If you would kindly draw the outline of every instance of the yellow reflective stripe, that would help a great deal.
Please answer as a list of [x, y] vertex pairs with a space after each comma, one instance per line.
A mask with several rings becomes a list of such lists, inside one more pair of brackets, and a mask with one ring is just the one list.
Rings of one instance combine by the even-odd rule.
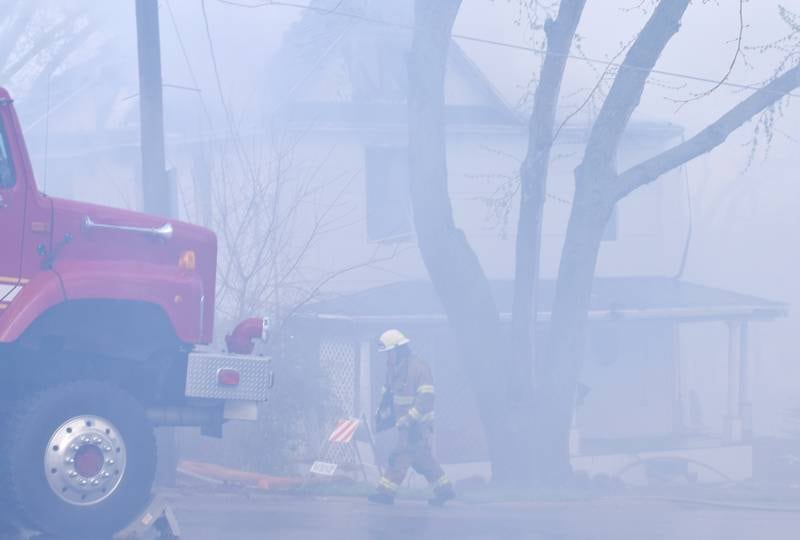
[[421, 421], [425, 423], [430, 423], [434, 421], [435, 417], [435, 416], [434, 412], [431, 412], [427, 414], [423, 416], [422, 415]]
[[399, 486], [385, 477], [382, 477], [379, 481], [379, 486], [380, 486], [390, 491], [397, 491], [399, 488]]
[[449, 478], [445, 475], [443, 475], [431, 485], [435, 488], [437, 488], [442, 487], [448, 484], [450, 484], [450, 482]]
[[408, 416], [410, 416], [413, 420], [418, 421], [422, 419], [422, 414], [415, 408], [411, 408], [408, 412]]
[[415, 396], [394, 396], [394, 404], [398, 406], [413, 405], [415, 400]]
[[435, 389], [433, 385], [422, 385], [418, 387], [416, 392], [419, 394], [431, 394], [435, 393]]

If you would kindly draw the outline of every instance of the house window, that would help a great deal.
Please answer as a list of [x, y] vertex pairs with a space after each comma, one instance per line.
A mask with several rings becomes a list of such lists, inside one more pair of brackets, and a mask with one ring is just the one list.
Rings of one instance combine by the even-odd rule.
[[366, 147], [365, 152], [366, 203], [366, 213], [367, 237], [370, 242], [397, 242], [410, 238], [414, 234], [411, 210], [409, 180], [408, 152], [406, 147]]

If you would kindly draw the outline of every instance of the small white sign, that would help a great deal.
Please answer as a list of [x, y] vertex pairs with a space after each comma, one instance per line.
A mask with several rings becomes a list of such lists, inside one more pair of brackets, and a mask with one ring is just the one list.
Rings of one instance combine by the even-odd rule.
[[337, 464], [318, 461], [315, 461], [312, 466], [310, 470], [311, 473], [326, 476], [333, 476], [338, 466]]

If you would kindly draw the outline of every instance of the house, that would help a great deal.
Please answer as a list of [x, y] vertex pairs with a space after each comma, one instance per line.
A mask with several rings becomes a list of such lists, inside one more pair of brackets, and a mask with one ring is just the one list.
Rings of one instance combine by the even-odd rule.
[[[309, 162], [324, 156], [325, 192], [318, 204], [335, 200], [345, 190], [347, 223], [328, 236], [314, 254], [320, 266], [344, 267], [368, 261], [377, 254], [393, 253], [392, 259], [352, 271], [336, 280], [336, 290], [354, 290], [401, 279], [422, 279], [427, 276], [415, 246], [407, 184], [406, 57], [411, 38], [412, 2], [359, 2], [342, 3], [342, 10], [352, 9], [360, 18], [336, 17], [313, 11], [306, 14], [286, 33], [283, 44], [269, 66], [265, 94], [273, 97], [273, 105], [264, 121], [270, 129], [302, 138], [294, 147], [296, 161]], [[464, 230], [491, 278], [509, 279], [513, 272], [516, 178], [528, 144], [526, 118], [507, 104], [454, 39], [450, 45], [446, 81], [449, 186], [457, 224]], [[685, 186], [679, 170], [670, 179], [638, 191], [619, 205], [608, 228], [598, 270], [601, 275], [659, 275], [676, 270], [684, 244], [686, 220]], [[543, 253], [543, 275], [554, 276], [566, 226], [573, 187], [573, 173], [588, 135], [587, 124], [565, 124], [556, 145], [546, 208]], [[636, 121], [627, 132], [620, 161], [621, 166], [650, 155], [682, 137], [681, 127], [666, 123]]]
[[[573, 464], [578, 470], [616, 475], [641, 464], [643, 469], [635, 472], [655, 474], [646, 467], [666, 461], [679, 466], [671, 474], [696, 474], [699, 480], [744, 479], [752, 477], [752, 373], [750, 327], [787, 315], [787, 305], [664, 277], [615, 277], [595, 279], [589, 315], [590, 325], [572, 437]], [[486, 439], [478, 419], [476, 403], [443, 309], [430, 282], [397, 282], [307, 306], [292, 325], [296, 338], [316, 345], [321, 366], [331, 375], [339, 409], [348, 416], [372, 415], [379, 401], [386, 368], [376, 348], [376, 337], [385, 328], [400, 327], [411, 337], [413, 350], [430, 361], [437, 384], [437, 452], [455, 479], [488, 472]], [[509, 333], [513, 283], [505, 280], [491, 282], [504, 330]], [[538, 331], [546, 340], [556, 283], [546, 279], [540, 285]], [[702, 388], [692, 376], [693, 371], [714, 364], [723, 375], [710, 387]], [[709, 391], [725, 395], [725, 411], [704, 410]], [[686, 339], [700, 332], [704, 339]]]
[[[412, 1], [348, 0], [340, 3], [317, 0], [311, 4], [323, 11], [306, 11], [284, 35], [282, 45], [272, 56], [256, 58], [259, 106], [229, 128], [218, 101], [205, 97], [213, 123], [205, 118], [200, 93], [170, 85], [164, 89], [168, 167], [173, 173], [174, 210], [181, 218], [215, 226], [211, 213], [213, 184], [222, 183], [219, 169], [230, 168], [224, 183], [246, 182], [240, 155], [246, 146], [249, 164], [269, 170], [272, 157], [279, 154], [291, 163], [286, 171], [292, 182], [305, 184], [315, 193], [295, 217], [294, 245], [303, 243], [316, 215], [326, 213], [329, 224], [302, 260], [303, 279], [314, 284], [336, 272], [336, 280], [326, 281], [328, 290], [349, 291], [402, 279], [422, 279], [427, 275], [415, 246], [407, 188], [405, 101], [407, 92], [406, 55], [411, 37]], [[516, 178], [527, 144], [526, 116], [508, 105], [456, 41], [451, 43], [446, 84], [449, 184], [457, 224], [465, 231], [491, 278], [509, 279], [513, 270]], [[55, 195], [131, 208], [140, 208], [137, 88], [118, 66], [104, 67], [53, 98], [53, 119], [46, 134], [42, 115], [31, 114], [29, 142], [40, 183], [47, 177], [47, 191]], [[597, 270], [600, 275], [664, 275], [679, 267], [687, 223], [685, 184], [680, 170], [669, 179], [646, 187], [620, 203], [609, 225]], [[588, 135], [588, 125], [578, 121], [564, 126], [557, 141], [546, 207], [543, 253], [543, 276], [555, 275], [573, 191], [573, 173]], [[635, 121], [628, 130], [619, 160], [621, 167], [656, 152], [682, 136], [682, 128], [668, 123]], [[353, 17], [332, 16], [324, 10], [334, 6]], [[219, 166], [210, 177], [212, 161]]]
[[[331, 25], [331, 18], [310, 12], [288, 33], [273, 65], [276, 74], [291, 65], [297, 75], [279, 83], [274, 95], [281, 96], [268, 123], [287, 132], [303, 134], [297, 152], [316, 156], [333, 149], [325, 168], [330, 178], [348, 178], [348, 213], [355, 217], [318, 247], [317, 258], [324, 264], [346, 266], [367, 259], [377, 249], [398, 249], [389, 260], [355, 270], [335, 282], [333, 289], [350, 293], [305, 307], [295, 322], [297, 335], [318, 344], [319, 363], [328, 369], [342, 412], [354, 415], [371, 413], [382, 376], [372, 362], [374, 337], [385, 327], [399, 326], [414, 335], [417, 348], [433, 362], [441, 392], [438, 451], [450, 465], [485, 461], [485, 446], [469, 388], [453, 352], [452, 338], [416, 248], [407, 190], [405, 51], [409, 48], [410, 3], [365, 3], [360, 14], [390, 23], [378, 25], [344, 19]], [[589, 351], [585, 360], [584, 383], [588, 391], [576, 416], [574, 446], [576, 466], [595, 472], [620, 472], [639, 459], [664, 457], [711, 465], [697, 474], [712, 479], [709, 470], [721, 467], [730, 478], [751, 476], [751, 434], [747, 328], [751, 322], [786, 316], [786, 305], [688, 283], [672, 277], [679, 271], [688, 225], [686, 170], [678, 170], [620, 202], [607, 228], [598, 264]], [[446, 81], [449, 186], [457, 224], [464, 230], [493, 283], [502, 318], [508, 318], [514, 256], [515, 174], [526, 148], [526, 122], [507, 104], [454, 40], [449, 52]], [[574, 171], [588, 135], [588, 126], [568, 123], [557, 141], [549, 184], [543, 235], [542, 272], [547, 279], [555, 275], [568, 219]], [[625, 136], [619, 167], [640, 161], [680, 139], [683, 130], [671, 124], [634, 121]], [[543, 282], [540, 320], [545, 329], [551, 307], [553, 279]], [[699, 385], [693, 373], [711, 366], [724, 376], [710, 385]], [[328, 186], [332, 198], [343, 186], [332, 181]]]

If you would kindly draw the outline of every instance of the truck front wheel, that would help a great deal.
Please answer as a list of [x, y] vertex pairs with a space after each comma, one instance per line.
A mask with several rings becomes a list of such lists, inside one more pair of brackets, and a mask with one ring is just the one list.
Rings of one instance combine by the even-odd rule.
[[47, 533], [79, 537], [108, 535], [127, 526], [147, 504], [155, 472], [156, 450], [154, 435], [143, 408], [132, 396], [112, 386], [100, 382], [85, 381], [69, 383], [49, 389], [24, 402], [12, 416], [7, 427], [3, 467], [12, 506], [31, 527]]

